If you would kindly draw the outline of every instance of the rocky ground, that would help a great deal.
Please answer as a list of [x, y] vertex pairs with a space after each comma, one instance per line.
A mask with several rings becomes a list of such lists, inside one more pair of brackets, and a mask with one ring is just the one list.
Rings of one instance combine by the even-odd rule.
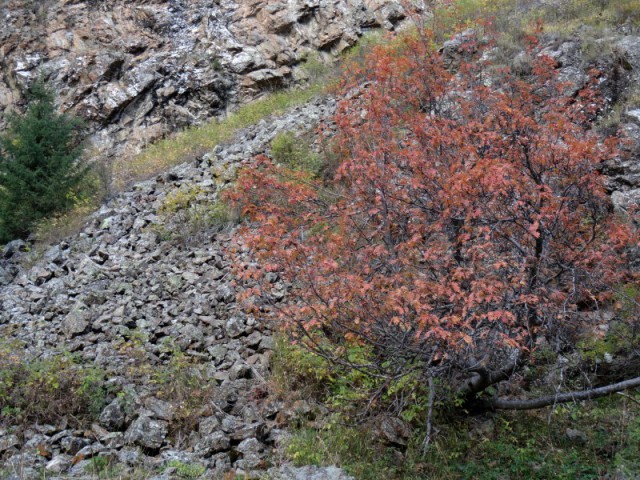
[[[316, 100], [281, 117], [269, 119], [241, 132], [232, 143], [220, 146], [193, 164], [184, 164], [113, 199], [92, 216], [88, 224], [73, 241], [62, 242], [41, 253], [25, 252], [23, 242], [14, 242], [5, 247], [0, 272], [0, 337], [21, 341], [24, 356], [55, 356], [64, 351], [77, 354], [81, 361], [108, 373], [110, 383], [119, 393], [100, 414], [98, 422], [81, 429], [68, 427], [69, 419], [61, 418], [57, 424], [23, 426], [16, 430], [0, 430], [0, 455], [10, 478], [35, 478], [42, 468], [49, 478], [87, 478], [92, 457], [100, 456], [129, 469], [143, 467], [155, 472], [168, 465], [200, 465], [206, 469], [205, 478], [216, 478], [231, 470], [256, 476], [269, 467], [271, 453], [287, 435], [282, 428], [288, 418], [311, 410], [311, 405], [298, 404], [293, 407], [261, 398], [275, 337], [268, 324], [257, 320], [252, 312], [267, 309], [270, 302], [282, 300], [286, 288], [274, 274], [270, 298], [255, 297], [238, 304], [235, 296], [249, 286], [235, 278], [232, 262], [250, 261], [240, 246], [234, 245], [228, 230], [217, 224], [193, 225], [181, 215], [181, 208], [166, 210], [180, 192], [197, 192], [191, 200], [200, 205], [215, 204], [220, 187], [231, 177], [238, 164], [265, 150], [278, 131], [305, 132], [331, 113], [336, 103], [330, 98]], [[177, 354], [199, 368], [197, 372], [203, 385], [214, 385], [196, 416], [196, 428], [185, 438], [171, 435], [178, 405], [162, 391], [171, 384], [153, 385], [152, 372], [169, 364]], [[271, 472], [274, 478], [343, 478], [339, 471], [303, 473], [290, 468]], [[173, 468], [153, 478], [171, 478]], [[168, 376], [181, 373], [169, 370]]]
[[139, 0], [133, 1], [7, 0], [0, 4], [0, 112], [10, 111], [22, 104], [24, 88], [41, 74], [58, 95], [62, 110], [72, 112], [85, 120], [91, 134], [92, 154], [104, 158], [134, 154], [150, 142], [177, 129], [224, 113], [228, 107], [245, 101], [264, 91], [290, 84], [295, 81], [297, 65], [308, 55], [332, 56], [353, 45], [364, 32], [375, 27], [393, 29], [405, 18], [396, 0], [298, 0], [288, 2], [215, 0]]
[[[0, 429], [0, 473], [14, 479], [37, 478], [43, 470], [48, 478], [87, 478], [98, 457], [125, 470], [145, 469], [154, 479], [185, 478], [181, 466], [197, 466], [204, 478], [221, 478], [226, 472], [285, 479], [346, 479], [341, 470], [273, 466], [273, 455], [287, 436], [286, 427], [296, 416], [311, 414], [322, 407], [304, 401], [290, 406], [263, 395], [275, 338], [269, 324], [255, 315], [284, 298], [287, 287], [273, 274], [273, 290], [265, 297], [254, 296], [239, 302], [238, 295], [253, 285], [237, 279], [233, 268], [252, 258], [230, 235], [229, 219], [217, 210], [220, 189], [233, 180], [236, 168], [267, 148], [278, 132], [305, 133], [333, 112], [336, 101], [325, 97], [239, 132], [234, 140], [195, 160], [123, 192], [96, 212], [78, 235], [38, 252], [19, 240], [4, 247], [0, 261], [0, 338], [22, 345], [16, 356], [50, 358], [66, 352], [108, 374], [112, 394], [94, 422], [82, 426], [63, 416], [55, 422]], [[5, 24], [0, 26], [2, 74], [0, 81], [0, 107], [16, 104], [19, 87], [45, 66], [62, 93], [63, 104], [94, 122], [95, 144], [114, 155], [142, 145], [148, 137], [214, 114], [224, 108], [228, 99], [249, 95], [278, 79], [293, 76], [291, 68], [308, 51], [341, 51], [367, 27], [378, 25], [392, 28], [403, 16], [386, 2], [291, 2], [287, 4], [159, 1], [116, 3], [109, 9], [101, 2], [50, 1], [39, 4], [13, 0], [1, 6]], [[629, 138], [629, 155], [603, 166], [616, 204], [620, 209], [640, 200], [640, 115], [632, 97], [619, 119]], [[640, 79], [640, 37], [621, 34], [609, 41], [616, 55], [599, 60], [601, 89], [611, 104]], [[539, 49], [557, 60], [559, 72], [575, 94], [588, 82], [579, 40], [549, 40]], [[184, 374], [195, 380], [204, 396], [203, 406], [190, 414], [191, 429], [180, 429], [182, 401], [172, 376]], [[463, 36], [444, 44], [443, 53], [453, 67], [465, 53]], [[34, 19], [44, 19], [40, 27], [47, 35], [25, 34]], [[528, 53], [512, 61], [526, 75]], [[169, 378], [160, 382], [157, 371]]]

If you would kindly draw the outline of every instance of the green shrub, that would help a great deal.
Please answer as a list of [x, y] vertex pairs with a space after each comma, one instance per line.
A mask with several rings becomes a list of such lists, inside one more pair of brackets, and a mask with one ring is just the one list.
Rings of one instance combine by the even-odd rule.
[[45, 359], [30, 358], [21, 353], [23, 349], [14, 342], [3, 342], [0, 346], [0, 406], [3, 422], [15, 425], [37, 422], [42, 423], [53, 423], [65, 416], [79, 424], [85, 419], [96, 419], [106, 404], [108, 399], [114, 392], [106, 383], [107, 376], [105, 372], [96, 368], [79, 364], [73, 356], [66, 354], [61, 354]]
[[[280, 336], [275, 343], [271, 379], [276, 395], [290, 401], [303, 397], [323, 402], [331, 411], [326, 418], [298, 419], [288, 425], [295, 430], [284, 452], [288, 459], [298, 465], [338, 465], [358, 479], [477, 479], [481, 480], [518, 479], [597, 479], [617, 471], [630, 476], [640, 471], [637, 454], [640, 443], [640, 422], [636, 420], [640, 407], [639, 394], [620, 395], [582, 404], [565, 404], [545, 412], [503, 412], [482, 418], [462, 417], [440, 409], [434, 419], [435, 435], [425, 456], [421, 451], [425, 433], [427, 387], [410, 375], [389, 384], [372, 405], [366, 405], [381, 385], [356, 371], [343, 370]], [[412, 435], [406, 448], [394, 450], [379, 440], [370, 423], [358, 423], [359, 415], [368, 407], [381, 413], [391, 409], [412, 427]], [[344, 358], [356, 363], [364, 362], [372, 352], [356, 347], [346, 352]], [[577, 442], [567, 438], [567, 428], [583, 431], [584, 441]], [[551, 362], [556, 356], [550, 352], [541, 352], [541, 362]], [[625, 299], [637, 292], [629, 287]], [[438, 384], [438, 391], [446, 388]]]
[[304, 138], [296, 136], [293, 132], [288, 131], [279, 133], [271, 142], [271, 156], [276, 162], [281, 163], [291, 169], [305, 171], [315, 176], [319, 174], [323, 164], [321, 156], [312, 150], [311, 146], [308, 140]]
[[198, 464], [186, 464], [177, 460], [173, 460], [169, 462], [168, 467], [176, 469], [176, 476], [181, 479], [188, 480], [195, 480], [200, 478], [205, 474], [206, 468]]
[[218, 383], [208, 373], [206, 364], [199, 363], [197, 359], [184, 353], [171, 337], [166, 337], [162, 344], [161, 348], [164, 354], [169, 356], [168, 364], [153, 368], [149, 383], [158, 387], [158, 396], [174, 405], [174, 416], [170, 426], [170, 436], [186, 435], [197, 429], [198, 423], [203, 416], [209, 416], [216, 413], [210, 403]]
[[[206, 191], [200, 187], [195, 186], [184, 189], [176, 190], [168, 194], [157, 211], [163, 217], [163, 222], [156, 226], [156, 230], [164, 240], [186, 239], [204, 232], [218, 232], [238, 223], [240, 216], [228, 203], [221, 199], [211, 200]], [[169, 221], [181, 226], [179, 229], [173, 228], [171, 233], [163, 226]]]
[[[352, 424], [336, 414], [318, 428], [318, 420], [295, 431], [284, 452], [290, 460], [299, 465], [338, 465], [358, 479], [418, 479], [427, 478], [435, 480], [471, 479], [484, 480], [520, 479], [563, 480], [608, 478], [620, 474], [633, 478], [640, 470], [637, 452], [640, 447], [640, 421], [638, 415], [638, 394], [634, 397], [601, 399], [588, 405], [563, 405], [550, 412], [505, 412], [487, 417], [462, 419], [458, 417], [443, 419], [437, 424], [437, 434], [425, 456], [421, 451], [425, 430], [416, 427], [405, 449], [392, 449], [382, 443], [367, 424]], [[575, 441], [567, 436], [567, 427], [582, 432], [583, 440]]]
[[0, 140], [0, 237], [0, 243], [19, 237], [24, 238], [29, 234], [37, 221], [68, 210], [78, 203], [81, 184], [88, 170], [80, 164], [81, 149], [76, 140], [80, 123], [74, 118], [56, 113], [53, 93], [39, 80], [28, 90], [29, 106], [24, 116], [9, 115], [8, 131]]
[[305, 56], [302, 60], [300, 67], [304, 74], [308, 78], [308, 82], [313, 85], [321, 85], [327, 82], [334, 73], [330, 62], [323, 59], [320, 52], [312, 51]]
[[324, 397], [328, 394], [328, 386], [333, 377], [332, 366], [321, 357], [310, 352], [296, 345], [292, 345], [286, 337], [280, 336], [276, 338], [271, 365], [271, 377], [273, 388], [276, 394], [283, 397], [293, 394], [305, 397], [309, 396]]

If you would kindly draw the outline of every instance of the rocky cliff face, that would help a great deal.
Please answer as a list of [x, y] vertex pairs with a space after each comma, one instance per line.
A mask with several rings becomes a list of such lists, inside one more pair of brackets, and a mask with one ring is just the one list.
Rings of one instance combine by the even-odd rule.
[[58, 92], [61, 110], [72, 112], [88, 121], [94, 151], [104, 157], [134, 154], [146, 144], [176, 129], [205, 120], [223, 112], [232, 104], [244, 101], [267, 90], [294, 82], [296, 66], [308, 53], [317, 51], [324, 55], [335, 54], [354, 44], [366, 29], [377, 27], [392, 29], [405, 17], [395, 0], [293, 0], [278, 2], [266, 0], [114, 0], [110, 1], [92, 0], [3, 0], [0, 8], [0, 112], [20, 107], [24, 87], [41, 74]]

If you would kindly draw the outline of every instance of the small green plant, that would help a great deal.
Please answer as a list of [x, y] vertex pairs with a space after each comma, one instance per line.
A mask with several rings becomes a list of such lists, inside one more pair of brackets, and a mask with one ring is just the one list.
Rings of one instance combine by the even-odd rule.
[[108, 458], [103, 456], [97, 456], [90, 459], [89, 463], [86, 468], [88, 474], [89, 473], [98, 476], [99, 478], [107, 471], [109, 467], [109, 463], [110, 463]]
[[115, 393], [112, 388], [106, 385], [107, 373], [92, 366], [84, 365], [70, 354], [59, 354], [43, 359], [28, 358], [15, 342], [3, 342], [0, 346], [0, 409], [3, 413], [3, 422], [16, 425], [31, 422], [51, 423], [65, 415], [80, 424], [85, 420], [95, 420], [102, 410], [111, 396]]
[[370, 51], [372, 47], [376, 46], [388, 41], [388, 34], [382, 29], [374, 29], [367, 32], [361, 37], [359, 39], [357, 43], [343, 52], [341, 60], [344, 65], [347, 65], [351, 62], [357, 62], [364, 59], [366, 52]]
[[211, 65], [214, 70], [215, 71], [219, 72], [223, 70], [223, 68], [222, 64], [218, 58], [216, 57], [214, 57], [211, 61]]
[[315, 176], [318, 175], [322, 167], [322, 159], [320, 155], [313, 151], [308, 141], [303, 138], [298, 137], [292, 132], [281, 132], [271, 141], [271, 155], [276, 162], [281, 163], [294, 170], [304, 170]]
[[[186, 189], [179, 189], [168, 194], [158, 211], [163, 218], [163, 223], [157, 226], [156, 231], [162, 239], [173, 240], [177, 238], [187, 238], [202, 232], [220, 231], [238, 223], [240, 216], [222, 199], [211, 200], [206, 191], [199, 187], [190, 187]], [[166, 229], [163, 224], [169, 220], [179, 225], [179, 229]], [[181, 232], [171, 234], [171, 230]]]
[[627, 435], [626, 444], [615, 454], [614, 463], [617, 471], [624, 475], [630, 476], [637, 475], [640, 471], [640, 459], [637, 454], [640, 450], [640, 417], [634, 416], [630, 421], [627, 431]]
[[401, 463], [395, 462], [393, 450], [377, 440], [374, 433], [369, 426], [344, 424], [344, 419], [336, 416], [321, 429], [302, 428], [295, 432], [286, 448], [286, 454], [293, 463], [300, 466], [307, 465], [338, 465], [345, 469], [347, 473], [360, 480], [377, 480], [381, 478], [406, 479], [417, 478], [416, 457], [413, 446], [409, 447]]
[[320, 85], [326, 83], [333, 74], [333, 70], [331, 60], [327, 60], [323, 58], [321, 52], [313, 51], [307, 54], [302, 60], [300, 67], [306, 78], [307, 78], [310, 85]]
[[276, 395], [283, 397], [294, 392], [300, 396], [314, 396], [324, 398], [328, 392], [328, 387], [333, 377], [333, 372], [330, 364], [320, 356], [311, 353], [300, 346], [292, 345], [286, 337], [279, 335], [276, 339], [271, 367], [272, 371], [271, 378]]
[[207, 374], [206, 365], [198, 363], [194, 358], [186, 354], [182, 350], [172, 338], [167, 337], [161, 348], [165, 356], [170, 356], [167, 364], [153, 370], [150, 380], [151, 384], [159, 387], [159, 397], [175, 405], [174, 418], [170, 426], [170, 433], [174, 435], [194, 431], [197, 427], [201, 417], [213, 414], [212, 408], [209, 402], [217, 385], [216, 381]]
[[194, 480], [198, 479], [202, 477], [206, 471], [205, 467], [201, 465], [197, 464], [188, 464], [181, 462], [177, 460], [173, 460], [168, 463], [168, 467], [176, 469], [176, 474], [178, 478], [186, 480]]

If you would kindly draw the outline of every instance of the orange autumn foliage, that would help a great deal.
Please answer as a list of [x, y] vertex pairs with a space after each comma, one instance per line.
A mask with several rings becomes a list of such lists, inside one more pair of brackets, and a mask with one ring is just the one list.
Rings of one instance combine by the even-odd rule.
[[[331, 185], [261, 157], [241, 174], [233, 196], [253, 222], [241, 233], [260, 263], [279, 273], [291, 286], [287, 302], [276, 308], [286, 328], [313, 349], [329, 356], [341, 352], [325, 347], [352, 342], [369, 346], [373, 356], [366, 368], [383, 375], [419, 366], [430, 374], [502, 369], [511, 359], [534, 350], [541, 343], [565, 349], [588, 312], [608, 301], [615, 285], [623, 279], [626, 251], [634, 232], [613, 210], [597, 166], [619, 152], [613, 138], [603, 141], [585, 128], [599, 107], [594, 88], [586, 88], [573, 98], [564, 98], [550, 59], [538, 58], [532, 77], [526, 81], [507, 72], [487, 74], [478, 52], [474, 66], [462, 66], [455, 74], [447, 70], [427, 31], [375, 48], [363, 63], [352, 68], [340, 87], [341, 100], [335, 117], [337, 150], [342, 162]], [[246, 275], [259, 275], [261, 271], [248, 269]]]

